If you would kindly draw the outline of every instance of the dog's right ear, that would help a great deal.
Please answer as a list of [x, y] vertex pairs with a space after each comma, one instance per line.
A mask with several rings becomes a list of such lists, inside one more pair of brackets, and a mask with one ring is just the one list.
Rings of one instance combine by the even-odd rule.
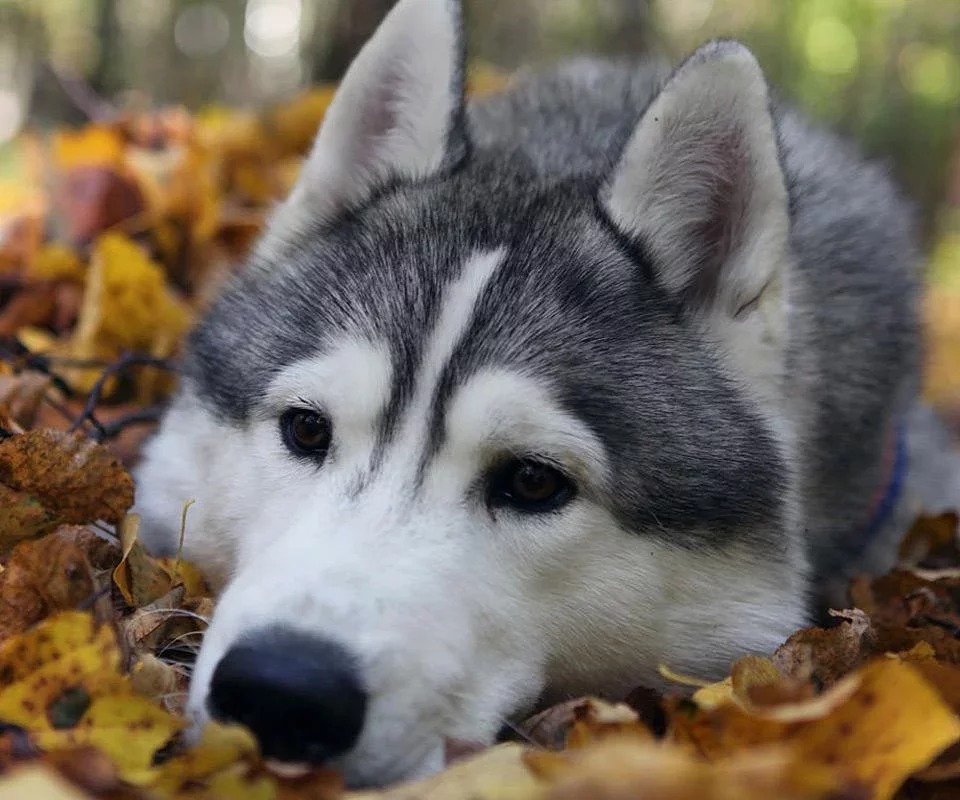
[[625, 236], [642, 245], [653, 261], [657, 280], [667, 291], [691, 305], [721, 309], [739, 318], [782, 285], [781, 272], [787, 257], [789, 225], [788, 201], [766, 81], [755, 58], [744, 46], [730, 40], [706, 44], [679, 67], [644, 113], [600, 197], [610, 219]]
[[460, 0], [399, 0], [350, 66], [330, 106], [292, 194], [279, 210], [274, 222], [281, 228], [298, 227], [313, 220], [326, 221], [365, 202], [378, 187], [394, 179], [413, 180], [427, 177], [462, 160], [467, 146], [464, 117], [465, 59]]

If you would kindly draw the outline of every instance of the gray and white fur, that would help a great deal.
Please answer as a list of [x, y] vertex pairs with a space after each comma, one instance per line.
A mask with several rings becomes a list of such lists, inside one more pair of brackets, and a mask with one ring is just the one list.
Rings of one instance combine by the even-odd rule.
[[[894, 430], [907, 424], [910, 459], [922, 461], [935, 422], [914, 406], [917, 389], [919, 266], [908, 207], [884, 171], [774, 99], [750, 51], [731, 40], [706, 44], [676, 69], [581, 60], [518, 77], [504, 94], [466, 103], [460, 6], [453, 0], [400, 0], [344, 78], [292, 196], [279, 207], [256, 251], [190, 337], [183, 386], [139, 470], [138, 501], [146, 544], [159, 553], [176, 549], [182, 503], [192, 497], [184, 548], [222, 592], [195, 669], [189, 706], [199, 724], [213, 715], [248, 722], [268, 753], [284, 760], [330, 760], [354, 784], [382, 783], [438, 769], [445, 737], [490, 742], [504, 722], [538, 704], [587, 692], [616, 697], [638, 684], [656, 684], [658, 663], [706, 677], [721, 676], [741, 653], [767, 653], [809, 619], [815, 597], [866, 558], [875, 567], [890, 561], [890, 544], [917, 506], [956, 499], [956, 479], [926, 499], [912, 482], [876, 538], [848, 556], [889, 476], [883, 457]], [[490, 482], [513, 463], [548, 465], [570, 491], [549, 509], [519, 508]], [[298, 409], [330, 424], [330, 447], [314, 458], [291, 450], [283, 426]], [[310, 714], [338, 721], [286, 732], [263, 708], [280, 708], [301, 677]], [[274, 677], [242, 684], [228, 712], [210, 700], [230, 655], [240, 670]]]

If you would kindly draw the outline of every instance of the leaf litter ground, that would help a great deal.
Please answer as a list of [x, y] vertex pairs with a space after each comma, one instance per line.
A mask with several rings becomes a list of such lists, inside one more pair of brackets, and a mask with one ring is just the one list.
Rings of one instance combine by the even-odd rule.
[[[373, 792], [346, 792], [334, 771], [318, 769], [293, 778], [261, 759], [251, 735], [239, 727], [213, 725], [188, 744], [182, 712], [192, 662], [214, 605], [199, 571], [179, 558], [155, 559], [139, 543], [129, 468], [175, 383], [175, 361], [184, 332], [209, 302], [260, 229], [270, 206], [288, 190], [333, 92], [322, 87], [260, 115], [215, 108], [191, 116], [179, 109], [119, 115], [76, 130], [21, 138], [18, 179], [0, 191], [0, 800], [231, 798], [246, 800], [453, 798], [532, 800], [587, 798], [674, 800], [960, 798], [960, 549], [956, 514], [920, 518], [903, 541], [898, 567], [885, 576], [859, 576], [850, 587], [850, 609], [834, 611], [832, 626], [799, 631], [767, 658], [747, 655], [732, 665], [729, 678], [712, 684], [662, 668], [668, 692], [640, 686], [620, 703], [586, 697], [546, 709], [517, 726], [517, 740], [486, 749], [450, 741], [448, 769], [430, 779]], [[470, 78], [474, 93], [497, 90], [503, 77], [482, 66]]]

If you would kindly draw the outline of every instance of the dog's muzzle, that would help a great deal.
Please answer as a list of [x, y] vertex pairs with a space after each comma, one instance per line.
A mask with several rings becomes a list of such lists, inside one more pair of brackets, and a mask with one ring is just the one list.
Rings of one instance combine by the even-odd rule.
[[210, 715], [219, 721], [239, 723], [249, 728], [258, 739], [263, 756], [285, 762], [323, 764], [351, 749], [361, 734], [367, 705], [367, 693], [362, 684], [356, 659], [342, 646], [332, 641], [313, 637], [287, 629], [266, 629], [249, 634], [229, 649], [217, 665], [212, 678], [207, 702]]

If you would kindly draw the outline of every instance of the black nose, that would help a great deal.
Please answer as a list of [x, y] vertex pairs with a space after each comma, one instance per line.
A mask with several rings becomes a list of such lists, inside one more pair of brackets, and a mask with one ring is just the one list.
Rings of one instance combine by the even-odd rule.
[[291, 762], [320, 764], [350, 749], [359, 737], [364, 721], [367, 695], [362, 686], [355, 659], [339, 644], [289, 630], [270, 629], [247, 637], [228, 650], [214, 670], [207, 706], [215, 720], [244, 724], [255, 734], [265, 757]]

